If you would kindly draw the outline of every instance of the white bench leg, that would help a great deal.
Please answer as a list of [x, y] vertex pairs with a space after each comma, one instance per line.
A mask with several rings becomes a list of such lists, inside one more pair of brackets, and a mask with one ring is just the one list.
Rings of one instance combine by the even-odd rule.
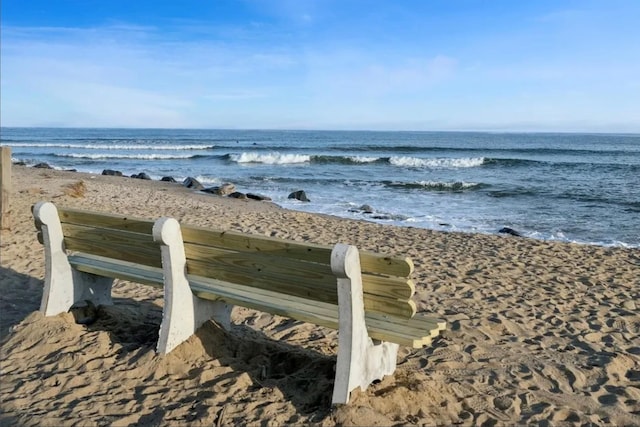
[[161, 243], [162, 261], [164, 273], [164, 300], [163, 317], [156, 351], [161, 354], [166, 354], [193, 335], [200, 326], [208, 320], [213, 319], [224, 328], [229, 329], [231, 324], [230, 316], [233, 306], [219, 301], [212, 301], [199, 298], [192, 293], [186, 274], [186, 257], [179, 223], [174, 218], [161, 218], [155, 222], [153, 229], [154, 240]]
[[64, 245], [62, 228], [56, 207], [51, 202], [38, 202], [33, 209], [33, 214], [35, 218], [36, 224], [40, 231], [40, 238], [45, 250], [45, 281], [40, 310], [46, 316], [52, 316], [68, 311], [75, 302], [89, 300], [96, 305], [112, 305], [111, 292], [113, 279], [87, 274], [73, 269], [69, 263]]
[[332, 271], [337, 277], [339, 312], [339, 325], [338, 348], [335, 382], [332, 400], [332, 404], [344, 404], [348, 403], [351, 391], [358, 387], [364, 390], [374, 381], [382, 378], [393, 373], [396, 367], [398, 344], [382, 342], [376, 343], [369, 337], [366, 328], [359, 253], [355, 246], [337, 244], [332, 251], [331, 262]]

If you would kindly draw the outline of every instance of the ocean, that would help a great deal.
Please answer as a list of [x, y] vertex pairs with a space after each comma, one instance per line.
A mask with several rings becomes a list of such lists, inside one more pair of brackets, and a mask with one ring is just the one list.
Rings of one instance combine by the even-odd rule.
[[[494, 234], [506, 226], [527, 237], [603, 246], [640, 247], [640, 134], [581, 134], [547, 133], [313, 131], [257, 130], [80, 129], [62, 128], [4, 128], [0, 129], [1, 144], [11, 146], [13, 160], [32, 165], [44, 162], [57, 169], [70, 169], [99, 174], [105, 169], [120, 170], [125, 176], [144, 172], [154, 179], [169, 175], [179, 181], [193, 176], [207, 187], [232, 182], [238, 191], [264, 195], [285, 208], [410, 227]], [[310, 201], [304, 202], [288, 198], [289, 193], [303, 189]]]

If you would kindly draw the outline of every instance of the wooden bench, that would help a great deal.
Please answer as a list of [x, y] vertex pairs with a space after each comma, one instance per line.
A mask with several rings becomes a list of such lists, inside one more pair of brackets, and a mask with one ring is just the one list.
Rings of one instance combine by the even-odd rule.
[[164, 307], [156, 352], [166, 354], [190, 336], [207, 320], [212, 319], [229, 329], [231, 308], [237, 305], [323, 326], [338, 329], [338, 349], [333, 403], [347, 403], [351, 391], [357, 387], [364, 389], [372, 382], [395, 371], [398, 345], [417, 348], [427, 345], [446, 325], [444, 321], [416, 313], [416, 305], [411, 299], [416, 289], [410, 278], [414, 264], [407, 258], [391, 257], [357, 250], [354, 246], [339, 244], [332, 247], [179, 224], [174, 218], [161, 218], [155, 221], [73, 209], [57, 209], [51, 202], [39, 202], [33, 208], [40, 239], [45, 248], [46, 272], [41, 310], [47, 317], [68, 311], [75, 302], [86, 300], [98, 304], [111, 304], [111, 286], [115, 278], [164, 288]]

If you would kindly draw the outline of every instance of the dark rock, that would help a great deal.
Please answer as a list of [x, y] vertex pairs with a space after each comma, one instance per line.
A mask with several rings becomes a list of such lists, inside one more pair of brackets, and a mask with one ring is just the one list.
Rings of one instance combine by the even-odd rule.
[[235, 192], [235, 185], [229, 183], [225, 183], [224, 185], [218, 186], [202, 189], [202, 191], [208, 193], [217, 195], [222, 196], [230, 195], [231, 193]]
[[164, 176], [166, 177], [162, 177], [160, 181], [169, 182], [175, 183], [176, 181], [173, 177], [169, 176]]
[[75, 169], [65, 169], [66, 172], [77, 172], [77, 169], [73, 168]]
[[227, 196], [229, 197], [239, 199], [247, 199], [247, 195], [243, 193], [239, 192], [233, 192]]
[[204, 186], [196, 179], [192, 177], [187, 177], [183, 182], [183, 186], [184, 186], [191, 189], [198, 190], [203, 190]]
[[14, 164], [12, 165], [22, 166], [26, 166], [26, 163], [23, 161], [16, 161], [12, 163]]
[[34, 164], [34, 168], [51, 169], [53, 169], [50, 165], [44, 162], [42, 162], [35, 165]]
[[383, 220], [389, 220], [393, 218], [389, 215], [384, 214], [380, 214], [378, 215], [374, 215], [371, 217], [372, 219]]
[[246, 194], [247, 198], [260, 201], [271, 201], [272, 199], [270, 197], [262, 195], [252, 193], [248, 193]]
[[109, 169], [105, 169], [104, 171], [103, 169], [102, 175], [113, 176], [123, 176], [122, 172], [120, 171], [113, 170]]
[[522, 235], [518, 232], [508, 227], [504, 227], [498, 231], [499, 233], [508, 234], [515, 236], [522, 237]]
[[83, 300], [85, 301], [76, 302], [69, 310], [72, 314], [77, 324], [89, 325], [94, 323], [98, 317], [98, 308], [94, 305], [92, 301], [88, 300]]
[[131, 178], [147, 180], [151, 180], [151, 179], [148, 174], [147, 174], [143, 172], [141, 173], [131, 175]]
[[218, 194], [222, 196], [227, 195], [229, 195], [237, 191], [234, 184], [230, 183], [224, 183], [219, 187]]
[[394, 214], [380, 213], [381, 214], [372, 215], [371, 217], [372, 219], [381, 220], [405, 221], [407, 218], [406, 216]]
[[370, 214], [374, 214], [374, 209], [369, 205], [365, 204], [357, 208], [353, 208], [349, 209], [349, 212], [357, 213]]
[[305, 202], [310, 202], [304, 190], [299, 190], [289, 194], [288, 198], [290, 199], [294, 199]]

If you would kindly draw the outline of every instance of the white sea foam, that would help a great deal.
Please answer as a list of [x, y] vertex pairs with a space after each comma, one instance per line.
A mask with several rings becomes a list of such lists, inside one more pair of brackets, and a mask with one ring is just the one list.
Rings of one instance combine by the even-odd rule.
[[398, 156], [394, 157], [391, 157], [389, 161], [393, 166], [408, 167], [446, 168], [463, 168], [476, 167], [482, 165], [485, 161], [484, 157], [468, 158], [422, 158], [403, 156]]
[[194, 178], [196, 179], [202, 184], [212, 184], [210, 185], [217, 184], [221, 184], [222, 182], [221, 178], [216, 177], [212, 177], [208, 176], [199, 175]]
[[354, 163], [371, 163], [375, 162], [380, 159], [378, 158], [380, 157], [356, 156], [351, 156], [347, 158]]
[[425, 181], [421, 181], [417, 183], [427, 188], [431, 188], [449, 190], [460, 190], [474, 188], [480, 185], [480, 184], [472, 182], [464, 182], [460, 181], [454, 182], [447, 182]]
[[231, 154], [230, 159], [235, 162], [240, 163], [252, 163], [275, 164], [294, 164], [310, 162], [312, 156], [297, 154], [282, 154], [277, 152], [267, 153], [244, 152], [240, 154]]

